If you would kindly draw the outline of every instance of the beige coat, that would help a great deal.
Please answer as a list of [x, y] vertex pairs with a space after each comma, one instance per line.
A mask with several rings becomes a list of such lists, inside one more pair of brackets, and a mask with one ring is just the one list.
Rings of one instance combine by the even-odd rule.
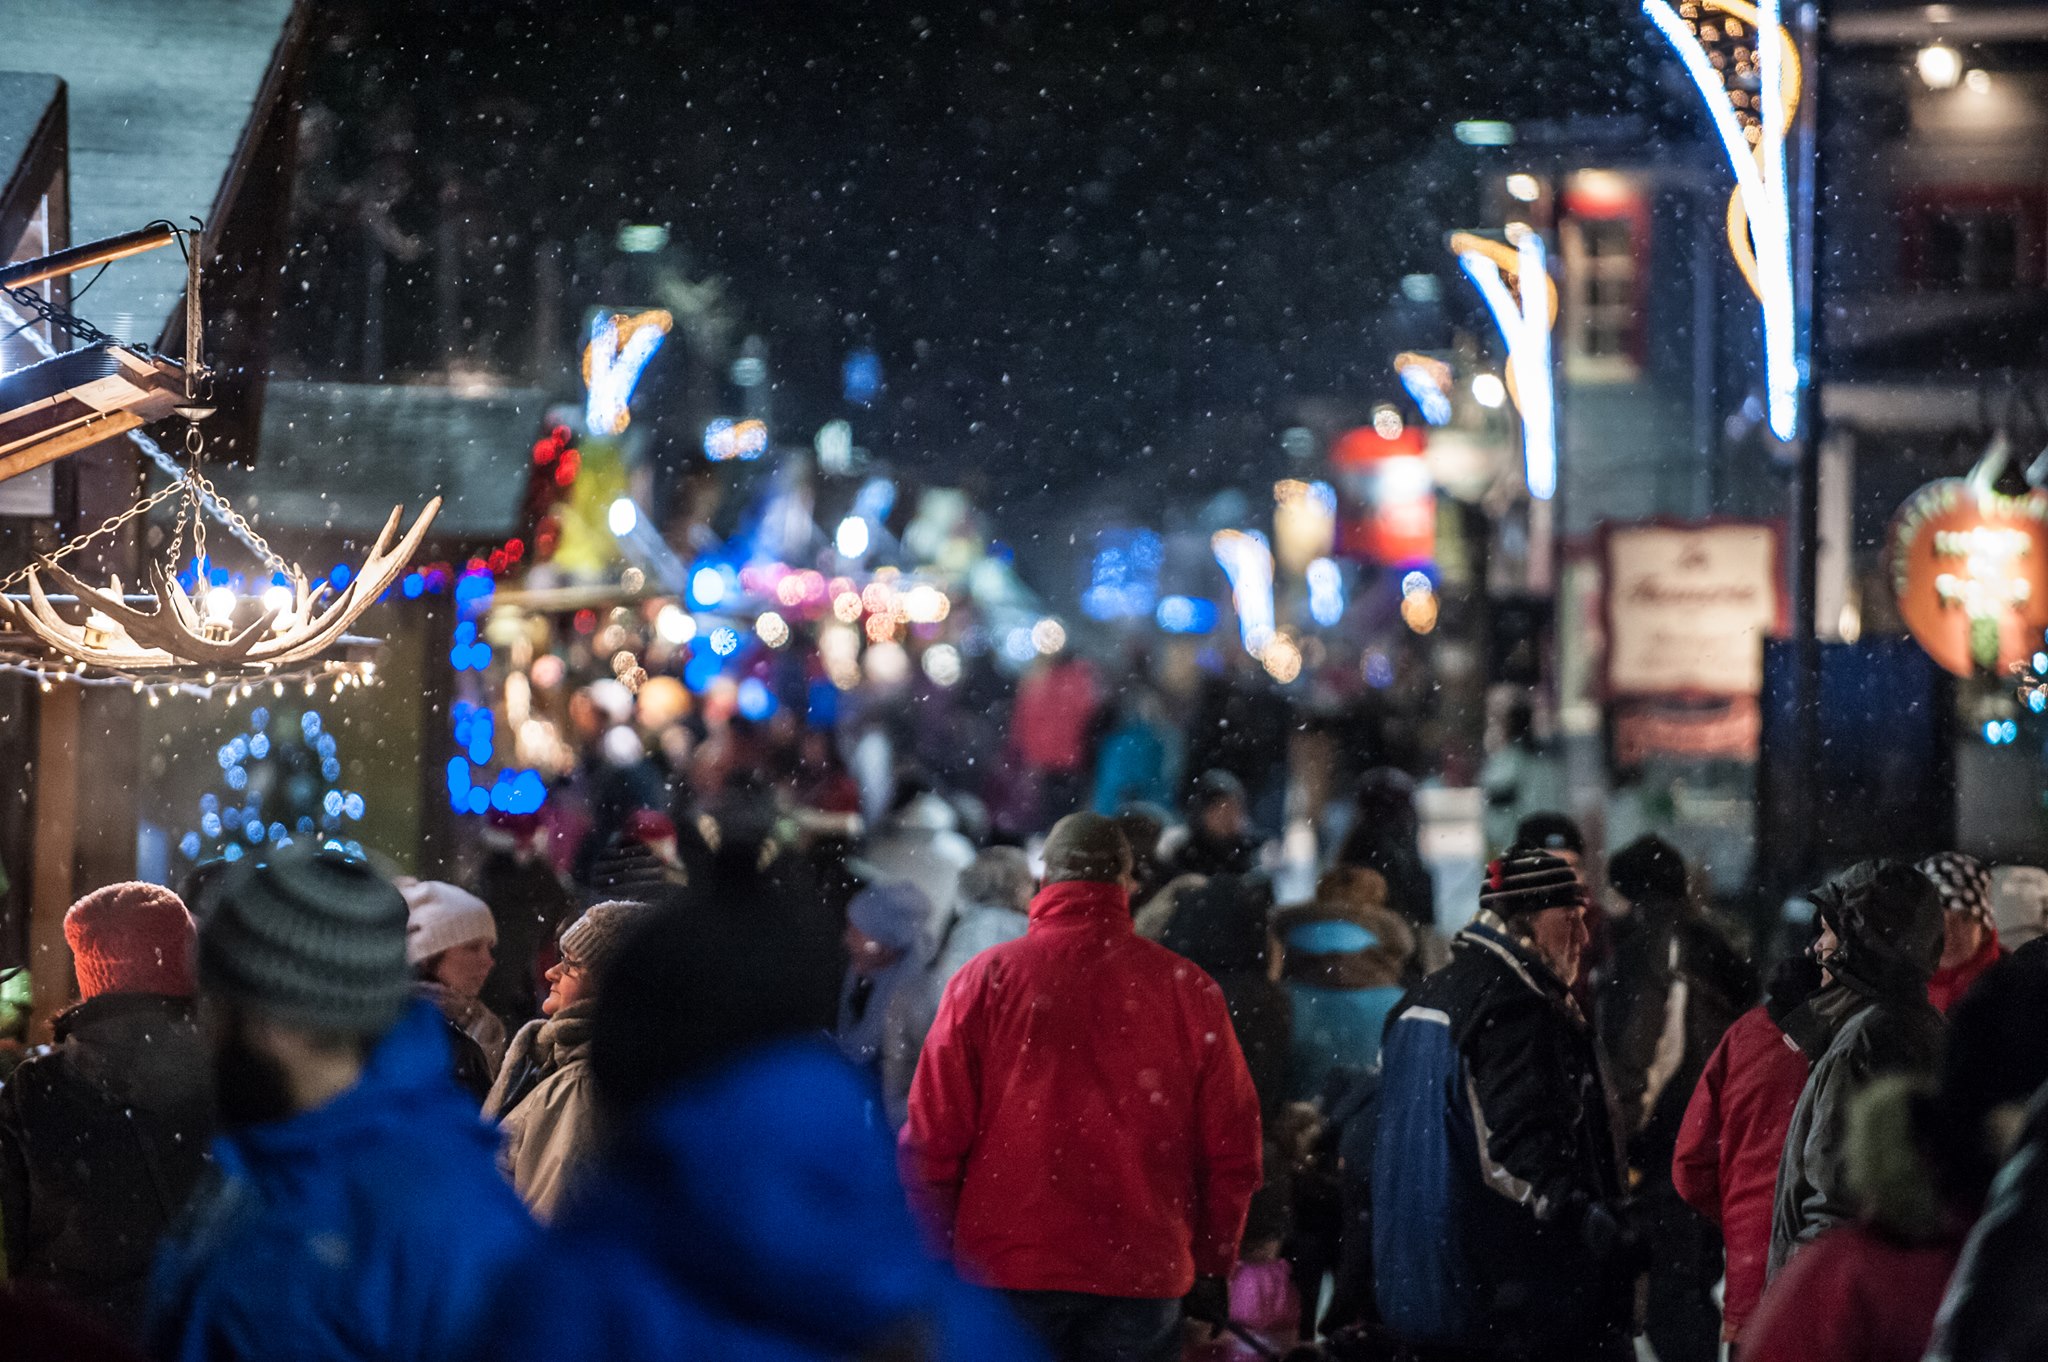
[[484, 1107], [485, 1116], [499, 1120], [503, 1137], [501, 1162], [516, 1189], [540, 1221], [550, 1220], [580, 1168], [594, 1153], [596, 1141], [596, 1100], [589, 1062], [589, 1021], [582, 1003], [549, 1020], [528, 1022], [513, 1039], [503, 1068]]

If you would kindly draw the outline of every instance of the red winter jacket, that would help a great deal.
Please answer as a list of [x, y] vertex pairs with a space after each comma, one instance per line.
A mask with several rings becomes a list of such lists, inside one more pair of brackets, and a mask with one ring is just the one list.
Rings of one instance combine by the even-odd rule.
[[1723, 1339], [1735, 1340], [1756, 1308], [1766, 1282], [1777, 1174], [1787, 1131], [1808, 1075], [1809, 1062], [1760, 1005], [1738, 1019], [1712, 1052], [1683, 1118], [1673, 1158], [1673, 1183], [1680, 1196], [1695, 1210], [1721, 1227], [1726, 1251]]
[[2005, 953], [1995, 936], [1989, 936], [1981, 949], [1969, 959], [1953, 966], [1937, 969], [1929, 982], [1928, 991], [1929, 1003], [1945, 1016], [1952, 1007]]
[[1743, 1362], [1918, 1362], [1927, 1348], [1945, 1288], [1962, 1250], [1960, 1238], [1919, 1245], [1900, 1244], [1863, 1223], [1830, 1229], [1793, 1257], [1773, 1284], [1744, 1337], [1741, 1352]]
[[1197, 1275], [1226, 1276], [1235, 1262], [1252, 1192], [1262, 1183], [1259, 1105], [1219, 987], [1199, 967], [1133, 933], [1126, 894], [1118, 885], [1065, 881], [1049, 886], [1032, 901], [1027, 935], [979, 954], [951, 980], [918, 1063], [900, 1146], [906, 1185], [966, 1276], [1001, 1289], [1069, 1291], [1116, 1297], [1161, 1299], [1185, 1295]]

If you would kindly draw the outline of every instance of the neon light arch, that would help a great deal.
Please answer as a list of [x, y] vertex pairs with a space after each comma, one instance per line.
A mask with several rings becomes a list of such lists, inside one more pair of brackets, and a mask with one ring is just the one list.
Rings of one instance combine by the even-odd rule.
[[[1764, 339], [1766, 409], [1769, 426], [1781, 441], [1798, 434], [1798, 398], [1804, 383], [1798, 357], [1792, 252], [1791, 197], [1785, 150], [1787, 134], [1801, 97], [1802, 75], [1793, 41], [1782, 25], [1780, 0], [1764, 0], [1755, 7], [1740, 0], [1684, 0], [1679, 10], [1665, 0], [1642, 0], [1643, 12], [1671, 44], [1699, 92], [1737, 180], [1727, 216], [1729, 243], [1739, 269], [1761, 304]], [[1754, 50], [1737, 45], [1732, 62], [1724, 56], [1718, 66], [1706, 43], [1739, 40], [1741, 32], [1728, 30], [1729, 22], [1747, 26], [1755, 39]], [[1756, 97], [1731, 87], [1735, 78], [1747, 75], [1752, 62], [1760, 88]]]
[[1552, 333], [1559, 310], [1558, 292], [1550, 274], [1541, 235], [1526, 229], [1513, 247], [1469, 233], [1452, 233], [1448, 244], [1490, 308], [1510, 353], [1505, 370], [1506, 384], [1522, 418], [1525, 476], [1532, 498], [1551, 500], [1558, 486]]

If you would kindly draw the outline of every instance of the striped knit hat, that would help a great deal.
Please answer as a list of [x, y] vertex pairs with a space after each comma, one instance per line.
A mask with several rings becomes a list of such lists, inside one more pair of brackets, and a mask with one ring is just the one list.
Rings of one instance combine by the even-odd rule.
[[1548, 909], [1583, 905], [1586, 893], [1576, 871], [1561, 858], [1544, 850], [1513, 851], [1489, 864], [1479, 907], [1503, 920]]
[[244, 861], [223, 876], [202, 905], [196, 957], [201, 991], [236, 999], [280, 1021], [305, 1028], [376, 1037], [388, 1029], [405, 1009], [413, 987], [407, 960], [407, 904], [397, 887], [361, 860], [337, 851], [290, 847], [257, 864]]

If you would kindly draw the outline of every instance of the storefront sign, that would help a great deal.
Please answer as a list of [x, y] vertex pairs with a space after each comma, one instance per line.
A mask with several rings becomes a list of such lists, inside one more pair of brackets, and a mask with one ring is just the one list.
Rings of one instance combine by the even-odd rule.
[[1761, 733], [1761, 709], [1755, 696], [1736, 696], [1690, 704], [1649, 700], [1619, 702], [1613, 707], [1611, 757], [1617, 767], [1631, 770], [1653, 756], [1754, 761], [1758, 753]]
[[1905, 500], [1893, 521], [1887, 542], [1890, 571], [1902, 619], [1915, 639], [1940, 666], [1958, 676], [2001, 671], [2032, 654], [2048, 622], [2048, 497], [2038, 492], [2015, 498], [1988, 490], [1988, 480], [1952, 478], [1931, 483]]
[[1393, 568], [1424, 567], [1432, 563], [1436, 546], [1436, 497], [1420, 428], [1400, 428], [1397, 423], [1392, 434], [1385, 434], [1368, 425], [1340, 437], [1331, 456], [1347, 500], [1363, 512], [1340, 530], [1339, 551]]
[[1756, 696], [1762, 688], [1762, 640], [1783, 628], [1785, 613], [1777, 528], [1769, 523], [1720, 521], [1696, 525], [1650, 524], [1610, 527], [1605, 534], [1607, 647], [1606, 682], [1610, 696]]

